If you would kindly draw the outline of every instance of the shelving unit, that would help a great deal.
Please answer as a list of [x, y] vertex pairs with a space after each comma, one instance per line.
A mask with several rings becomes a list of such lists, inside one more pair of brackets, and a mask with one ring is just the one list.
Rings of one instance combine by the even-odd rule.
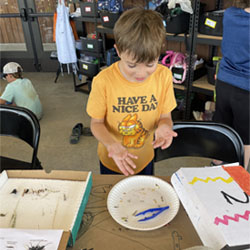
[[[181, 42], [185, 42], [187, 46], [187, 48], [190, 48], [191, 47], [192, 37], [192, 28], [194, 24], [194, 19], [192, 15], [190, 15], [190, 21], [189, 34], [177, 34], [179, 35], [174, 34], [166, 33], [166, 39], [169, 41]], [[174, 86], [175, 92], [179, 93], [184, 94], [185, 102], [184, 106], [186, 106], [188, 96], [187, 95], [187, 86], [189, 83], [187, 79], [185, 83], [186, 84], [174, 84]], [[103, 41], [105, 41], [105, 34], [113, 34], [113, 29], [104, 27], [100, 24], [98, 24], [96, 29], [97, 33], [100, 33], [103, 38]], [[190, 54], [190, 50], [187, 49], [186, 51], [189, 56]], [[188, 69], [187, 72], [187, 78], [188, 80], [189, 71]], [[185, 111], [183, 119], [185, 119], [186, 112]], [[104, 51], [105, 49], [105, 42], [104, 44]]]
[[[198, 33], [198, 26], [200, 10], [200, 0], [192, 0], [192, 7], [194, 11], [193, 15], [190, 15], [190, 19], [189, 30], [188, 34], [180, 34], [176, 35], [174, 34], [166, 33], [166, 39], [169, 41], [181, 42], [185, 42], [186, 46], [186, 52], [188, 56], [188, 67], [185, 84], [177, 85], [179, 84], [174, 84], [174, 88], [176, 92], [182, 93], [184, 96], [184, 105], [185, 111], [183, 116], [183, 120], [190, 119], [191, 109], [191, 97], [193, 93], [202, 93], [209, 96], [213, 96], [214, 92], [215, 86], [207, 82], [206, 75], [197, 80], [194, 81], [194, 73], [193, 66], [195, 62], [195, 58], [194, 57], [197, 44], [203, 44], [211, 46], [217, 46], [217, 47], [221, 45], [222, 37], [215, 36], [211, 36]], [[103, 55], [105, 60], [106, 42], [106, 34], [113, 34], [113, 29], [111, 28], [103, 27], [101, 24], [101, 17], [79, 17], [74, 20], [81, 22], [95, 22], [95, 29], [96, 33], [102, 37], [104, 50]], [[83, 87], [86, 89], [82, 92], [88, 93], [88, 87], [81, 86], [77, 91], [82, 91]], [[218, 9], [222, 4], [222, 0], [216, 0], [216, 5]]]
[[[95, 16], [87, 16], [75, 17], [74, 20], [76, 22], [80, 22], [82, 26], [83, 34], [84, 37], [87, 37], [86, 26], [85, 28], [85, 23], [94, 23], [95, 27], [95, 30], [97, 30], [97, 26], [101, 21], [100, 17], [98, 17], [94, 15]], [[80, 84], [76, 84], [76, 82], [74, 83], [75, 87], [75, 91], [78, 91], [87, 94], [89, 94], [90, 90], [90, 86], [92, 79], [88, 77], [86, 77], [81, 73], [77, 72], [82, 75], [82, 79], [86, 79], [84, 83], [83, 80]], [[86, 55], [87, 56], [92, 56], [98, 58], [99, 62], [98, 67], [100, 70], [101, 65], [100, 61], [102, 60], [103, 56], [101, 53], [102, 52], [98, 52], [83, 50], [78, 50], [78, 53], [82, 53]]]
[[177, 90], [184, 91], [185, 90], [185, 86], [183, 85], [174, 84], [174, 88]]
[[198, 33], [198, 35], [197, 33], [196, 43], [203, 44], [211, 45], [215, 46], [219, 46], [221, 45], [222, 37], [216, 36], [205, 35], [203, 34]]
[[[188, 33], [186, 38], [184, 34], [173, 35], [175, 34], [166, 33], [166, 37], [169, 41], [184, 42], [185, 42], [185, 39], [187, 39], [191, 38], [190, 37]], [[97, 32], [101, 34], [103, 38], [104, 42], [105, 41], [104, 34], [113, 34], [113, 29], [104, 27], [101, 25], [97, 25]], [[176, 91], [180, 91], [178, 92], [184, 93], [186, 86], [182, 84], [174, 84], [174, 87]], [[105, 49], [105, 43], [104, 45], [104, 51]]]
[[100, 24], [101, 25], [97, 25], [97, 30], [96, 28], [97, 33], [106, 34], [113, 34], [113, 29], [104, 27]]
[[[209, 96], [213, 96], [214, 95], [215, 85], [208, 83], [206, 75], [197, 80], [193, 81], [193, 75], [194, 71], [192, 69], [190, 72], [190, 76], [188, 80], [187, 94], [186, 105], [186, 110], [185, 118], [188, 119], [190, 118], [191, 110], [191, 98], [192, 93], [202, 93]], [[193, 37], [191, 47], [191, 51], [192, 59], [196, 49], [197, 44], [203, 44], [208, 45], [213, 47], [216, 46], [221, 46], [222, 38], [223, 37], [218, 36], [214, 36], [202, 34], [198, 33], [199, 14], [200, 12], [200, 0], [195, 0], [194, 13], [194, 19], [192, 37]], [[221, 9], [223, 5], [223, 0], [216, 0], [216, 7], [217, 9]], [[194, 62], [190, 62], [190, 65], [194, 65]]]
[[204, 76], [199, 79], [195, 81], [193, 81], [192, 86], [192, 92], [201, 93], [211, 96], [213, 96], [215, 88], [215, 86], [207, 82], [207, 77], [206, 75]]

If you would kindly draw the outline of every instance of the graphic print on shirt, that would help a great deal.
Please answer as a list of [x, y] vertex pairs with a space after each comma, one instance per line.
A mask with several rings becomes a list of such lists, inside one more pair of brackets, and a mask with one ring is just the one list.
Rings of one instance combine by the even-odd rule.
[[123, 137], [122, 141], [122, 145], [128, 148], [139, 148], [143, 146], [146, 138], [148, 135], [148, 131], [144, 128], [142, 123], [138, 120], [137, 114], [132, 114], [134, 115], [129, 114], [119, 123], [118, 128], [119, 132]]
[[147, 112], [151, 111], [156, 110], [158, 106], [158, 102], [153, 93], [150, 97], [144, 96], [121, 97], [117, 97], [117, 103], [112, 106], [112, 112], [115, 113], [128, 113], [143, 112]]

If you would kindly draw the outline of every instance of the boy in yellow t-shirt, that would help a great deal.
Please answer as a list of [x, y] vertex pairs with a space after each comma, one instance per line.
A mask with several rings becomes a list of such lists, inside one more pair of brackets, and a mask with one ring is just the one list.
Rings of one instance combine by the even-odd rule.
[[101, 174], [117, 174], [121, 173], [127, 176], [135, 174], [153, 174], [153, 168], [154, 148], [160, 147], [164, 149], [170, 146], [173, 138], [178, 135], [172, 130], [173, 121], [172, 123], [171, 112], [176, 106], [176, 102], [173, 88], [171, 71], [167, 68], [157, 63], [164, 43], [165, 35], [165, 30], [163, 24], [162, 19], [156, 11], [134, 8], [124, 12], [116, 23], [114, 28], [115, 48], [120, 58], [120, 60], [98, 74], [94, 79], [92, 83], [92, 87], [87, 106], [87, 112], [91, 118], [91, 128], [92, 132], [99, 142], [98, 151], [100, 162]]

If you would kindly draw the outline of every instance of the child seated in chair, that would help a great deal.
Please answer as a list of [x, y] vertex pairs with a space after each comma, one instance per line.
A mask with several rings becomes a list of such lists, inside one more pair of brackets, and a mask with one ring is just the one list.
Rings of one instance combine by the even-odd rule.
[[6, 79], [8, 83], [3, 93], [0, 98], [0, 104], [10, 105], [22, 107], [26, 108], [32, 111], [36, 115], [39, 120], [42, 118], [42, 106], [39, 97], [30, 80], [22, 77], [22, 68], [19, 64], [14, 62], [11, 62], [6, 64], [3, 68], [3, 78]]
[[172, 130], [173, 121], [172, 123], [171, 112], [176, 106], [171, 71], [165, 66], [158, 64], [158, 60], [163, 48], [165, 37], [165, 31], [162, 19], [156, 11], [134, 8], [124, 12], [114, 26], [115, 48], [120, 59], [107, 68], [101, 71], [94, 79], [92, 83], [92, 88], [88, 100], [87, 111], [91, 118], [91, 128], [92, 132], [99, 142], [98, 149], [98, 153], [100, 160], [100, 164], [101, 174], [122, 174], [126, 175], [141, 174], [151, 175], [154, 173], [153, 168], [154, 148], [160, 147], [164, 149], [170, 146], [173, 138], [178, 135]]

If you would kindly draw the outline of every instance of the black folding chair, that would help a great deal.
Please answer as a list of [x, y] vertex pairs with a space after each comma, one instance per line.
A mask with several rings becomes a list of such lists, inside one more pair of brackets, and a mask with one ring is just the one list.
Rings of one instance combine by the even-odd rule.
[[226, 125], [221, 124], [212, 122], [174, 122], [173, 130], [177, 132], [178, 136], [174, 138], [172, 143], [168, 149], [162, 150], [159, 148], [155, 149], [155, 156], [154, 161], [157, 162], [165, 159], [177, 157], [181, 157], [188, 156], [210, 158], [220, 160], [228, 163], [239, 162], [240, 166], [244, 166], [244, 146], [242, 141], [237, 132], [230, 127]]
[[0, 172], [4, 170], [15, 169], [42, 169], [40, 162], [37, 157], [37, 154], [40, 136], [40, 125], [38, 120], [34, 113], [27, 109], [26, 108], [16, 107], [5, 105], [0, 105], [0, 136], [10, 136], [18, 138], [23, 141], [29, 144], [33, 149], [32, 155], [31, 162], [26, 162], [15, 159], [7, 158], [9, 157], [0, 156]]

